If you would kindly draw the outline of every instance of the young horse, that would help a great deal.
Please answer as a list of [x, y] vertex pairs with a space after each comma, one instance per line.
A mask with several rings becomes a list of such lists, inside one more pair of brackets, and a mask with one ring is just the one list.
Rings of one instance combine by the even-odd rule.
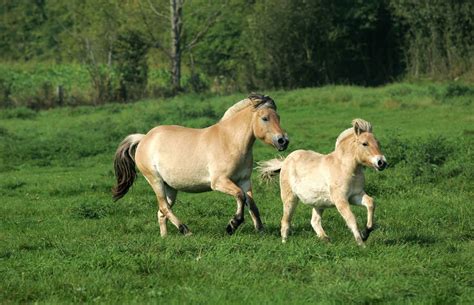
[[244, 204], [248, 205], [255, 229], [259, 231], [263, 228], [258, 209], [253, 199], [250, 176], [252, 171], [253, 160], [252, 149], [255, 139], [259, 139], [281, 151], [287, 148], [289, 141], [286, 133], [282, 130], [274, 101], [268, 96], [252, 94], [247, 98], [237, 103], [227, 110], [219, 122], [207, 128], [195, 129], [178, 126], [157, 126], [145, 134], [133, 134], [126, 137], [119, 146], [115, 155], [114, 165], [117, 184], [113, 190], [113, 197], [116, 201], [124, 196], [133, 183], [136, 176], [135, 164], [156, 193], [158, 204], [158, 216], [161, 236], [167, 236], [167, 228], [166, 224], [168, 219], [185, 235], [191, 234], [187, 226], [180, 221], [171, 210], [176, 198], [178, 191], [192, 192], [219, 191], [234, 197], [237, 202], [237, 210], [235, 215], [230, 221], [226, 229], [232, 235], [244, 219]]
[[[387, 166], [386, 160], [380, 149], [379, 144], [372, 132], [372, 127], [370, 123], [361, 119], [356, 119], [352, 121], [353, 127], [346, 130], [339, 135], [336, 142], [335, 151], [327, 155], [323, 155], [312, 151], [298, 150], [293, 152], [284, 159], [274, 159], [260, 163], [259, 170], [262, 178], [269, 179], [280, 172], [280, 187], [283, 204], [283, 216], [281, 222], [281, 230], [282, 242], [286, 242], [288, 235], [290, 224], [298, 200], [313, 207], [311, 224], [320, 239], [329, 240], [321, 225], [322, 212], [325, 208], [335, 206], [343, 217], [359, 245], [363, 245], [373, 228], [374, 204], [373, 198], [367, 195], [364, 190], [364, 179], [363, 166], [372, 167], [379, 171], [384, 170]], [[367, 209], [367, 224], [365, 229], [361, 234], [357, 227], [356, 220], [348, 204], [364, 205]]]

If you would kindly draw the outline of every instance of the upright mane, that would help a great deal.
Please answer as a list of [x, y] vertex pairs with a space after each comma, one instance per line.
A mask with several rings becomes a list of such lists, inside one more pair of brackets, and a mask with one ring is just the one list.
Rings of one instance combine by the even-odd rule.
[[340, 143], [341, 142], [348, 137], [357, 133], [359, 134], [363, 132], [372, 132], [372, 127], [371, 123], [359, 118], [352, 120], [352, 127], [345, 130], [339, 135], [336, 141], [335, 148], [337, 148]]
[[236, 103], [232, 106], [226, 111], [221, 119], [221, 121], [226, 119], [232, 116], [236, 113], [252, 105], [255, 109], [262, 107], [269, 107], [275, 109], [277, 108], [275, 103], [271, 97], [261, 94], [251, 93], [247, 98]]

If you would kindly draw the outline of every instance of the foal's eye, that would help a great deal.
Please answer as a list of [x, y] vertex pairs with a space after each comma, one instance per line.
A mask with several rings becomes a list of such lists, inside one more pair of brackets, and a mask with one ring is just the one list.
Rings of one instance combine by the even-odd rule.
[[364, 146], [368, 146], [369, 145], [368, 142], [363, 142], [362, 145]]
[[269, 121], [269, 118], [267, 117], [262, 117], [262, 120], [266, 122], [267, 121]]

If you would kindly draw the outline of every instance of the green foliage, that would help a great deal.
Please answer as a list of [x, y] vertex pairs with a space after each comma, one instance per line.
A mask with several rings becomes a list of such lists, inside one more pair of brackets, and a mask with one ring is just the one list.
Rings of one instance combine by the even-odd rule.
[[119, 35], [116, 44], [114, 52], [114, 58], [116, 62], [118, 72], [120, 76], [120, 99], [125, 101], [138, 99], [144, 96], [148, 75], [148, 66], [146, 60], [146, 55], [149, 47], [147, 42], [141, 36], [138, 32], [130, 31]]
[[421, 1], [391, 0], [390, 6], [396, 21], [404, 30], [404, 55], [407, 61], [407, 71], [410, 76], [417, 78], [424, 75], [434, 79], [456, 78], [472, 69], [474, 53], [474, 5], [473, 1]]
[[[279, 88], [311, 87], [326, 84], [346, 84], [379, 85], [404, 77], [417, 80], [422, 79], [473, 81], [474, 9], [472, 0], [450, 1], [373, 0], [311, 1], [227, 0], [225, 4], [199, 0], [184, 3], [180, 56], [183, 67], [183, 92], [203, 92], [208, 90], [219, 93]], [[29, 73], [36, 64], [62, 66], [78, 63], [84, 65], [79, 69], [87, 72], [88, 87], [65, 88], [65, 97], [58, 100], [58, 85], [51, 75], [42, 81], [34, 80], [34, 94], [19, 94], [15, 86], [17, 82], [9, 72], [0, 74], [0, 102], [3, 107], [24, 106], [35, 108], [48, 108], [55, 105], [98, 104], [119, 100], [133, 100], [143, 97], [165, 97], [176, 94], [171, 87], [170, 63], [175, 57], [170, 50], [169, 1], [160, 0], [142, 1], [103, 0], [99, 1], [42, 1], [32, 3], [25, 1], [11, 1], [0, 6], [0, 59], [4, 62], [26, 62], [25, 70]], [[153, 70], [159, 70], [162, 78], [154, 84]]]

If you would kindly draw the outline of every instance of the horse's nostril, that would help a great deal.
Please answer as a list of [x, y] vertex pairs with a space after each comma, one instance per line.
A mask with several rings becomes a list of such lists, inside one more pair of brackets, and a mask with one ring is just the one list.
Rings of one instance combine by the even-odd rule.
[[378, 160], [377, 165], [379, 166], [377, 167], [382, 167], [384, 165], [384, 161], [382, 160]]
[[281, 145], [282, 145], [286, 142], [284, 138], [280, 138], [276, 141]]

